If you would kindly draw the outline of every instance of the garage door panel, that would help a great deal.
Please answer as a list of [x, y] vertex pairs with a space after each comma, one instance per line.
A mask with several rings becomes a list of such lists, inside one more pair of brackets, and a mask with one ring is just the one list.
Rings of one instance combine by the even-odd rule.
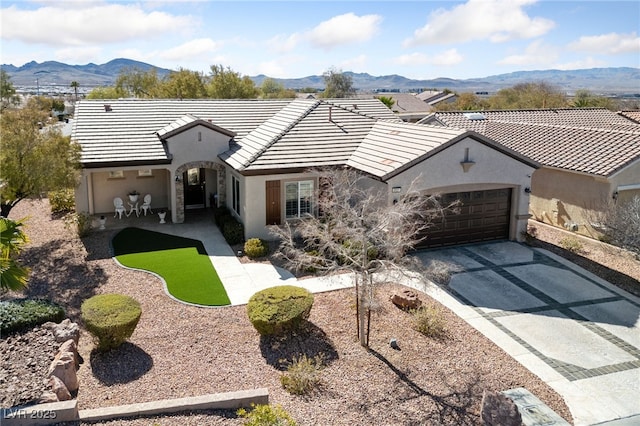
[[508, 238], [509, 232], [511, 197], [511, 188], [494, 190], [453, 193], [442, 194], [441, 199], [447, 204], [459, 199], [463, 203], [459, 210], [459, 214], [448, 213], [444, 218], [438, 221], [426, 233], [429, 237], [423, 241], [420, 247], [434, 247], [469, 243]]

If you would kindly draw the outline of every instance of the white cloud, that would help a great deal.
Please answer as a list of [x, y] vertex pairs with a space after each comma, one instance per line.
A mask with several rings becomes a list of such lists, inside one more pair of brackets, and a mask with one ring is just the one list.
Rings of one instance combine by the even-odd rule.
[[586, 58], [578, 61], [569, 62], [561, 64], [557, 64], [552, 67], [555, 69], [566, 70], [583, 69], [605, 67], [609, 66], [605, 61], [597, 60], [591, 57]]
[[528, 66], [538, 65], [541, 66], [547, 66], [553, 63], [559, 56], [558, 49], [550, 45], [543, 44], [542, 40], [536, 40], [528, 45], [525, 49], [524, 53], [508, 56], [498, 62], [498, 64], [505, 65]]
[[367, 62], [367, 56], [363, 54], [355, 57], [344, 60], [340, 62], [339, 67], [342, 69], [349, 70], [357, 72], [356, 70], [362, 70], [366, 68]]
[[55, 46], [81, 46], [122, 42], [127, 40], [157, 37], [167, 32], [187, 31], [198, 24], [198, 20], [190, 16], [176, 16], [163, 12], [152, 11], [147, 13], [136, 4], [110, 4], [74, 2], [71, 6], [63, 7], [58, 5], [42, 7], [34, 10], [21, 10], [14, 5], [0, 10], [0, 21], [2, 25], [2, 39]]
[[223, 44], [208, 38], [201, 38], [192, 40], [170, 49], [164, 51], [159, 54], [159, 57], [165, 60], [169, 60], [173, 61], [178, 60], [187, 60], [198, 59], [203, 56], [218, 50]]
[[401, 65], [412, 66], [423, 65], [448, 66], [457, 65], [463, 61], [463, 56], [455, 49], [450, 49], [435, 55], [430, 56], [422, 53], [415, 53], [402, 55], [395, 58], [395, 62]]
[[309, 32], [307, 36], [312, 45], [326, 49], [331, 49], [337, 46], [367, 41], [374, 37], [377, 32], [382, 21], [382, 17], [378, 15], [368, 15], [358, 16], [352, 13], [339, 15], [321, 23]]
[[640, 37], [634, 32], [627, 34], [612, 33], [593, 36], [582, 36], [576, 41], [569, 44], [569, 48], [572, 50], [594, 54], [613, 55], [617, 54], [636, 53], [640, 54]]
[[466, 3], [456, 6], [450, 10], [438, 9], [431, 14], [427, 23], [424, 27], [417, 29], [412, 37], [404, 41], [405, 47], [429, 44], [446, 44], [488, 39], [492, 42], [503, 42], [513, 39], [525, 39], [541, 36], [554, 27], [555, 23], [548, 19], [540, 17], [530, 17], [524, 12], [524, 7], [535, 2], [535, 0], [470, 0]]
[[92, 46], [87, 47], [78, 47], [58, 49], [54, 53], [56, 60], [67, 63], [78, 64], [88, 63], [95, 61], [95, 58], [100, 57], [102, 50], [100, 47]]
[[292, 51], [299, 43], [301, 39], [300, 34], [295, 33], [288, 36], [284, 35], [278, 35], [266, 41], [269, 50], [276, 53], [284, 53]]

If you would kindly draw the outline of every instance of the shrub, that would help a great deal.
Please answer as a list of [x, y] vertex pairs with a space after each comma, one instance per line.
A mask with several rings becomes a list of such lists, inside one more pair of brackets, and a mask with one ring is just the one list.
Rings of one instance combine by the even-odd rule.
[[287, 372], [280, 377], [281, 384], [285, 390], [292, 394], [301, 395], [307, 394], [314, 390], [322, 382], [319, 373], [323, 366], [323, 358], [322, 354], [318, 354], [314, 358], [310, 358], [303, 354], [302, 356], [295, 358], [287, 368]]
[[313, 303], [314, 299], [313, 295], [306, 289], [295, 286], [285, 285], [272, 287], [255, 293], [250, 299], [247, 305], [247, 311], [249, 319], [252, 324], [261, 335], [267, 335], [278, 334], [299, 328], [309, 316]]
[[75, 198], [74, 189], [70, 188], [66, 189], [58, 190], [48, 192], [48, 196], [52, 213], [69, 212], [73, 211], [75, 208]]
[[65, 315], [64, 309], [51, 301], [34, 299], [19, 299], [21, 300], [3, 301], [0, 302], [0, 334], [3, 335], [14, 332], [26, 330], [50, 321], [58, 323], [64, 319]]
[[241, 243], [244, 239], [244, 228], [243, 224], [239, 222], [233, 216], [229, 216], [228, 218], [223, 221], [221, 230], [224, 237], [228, 244], [232, 245]]
[[445, 319], [442, 310], [435, 305], [429, 304], [413, 311], [414, 319], [414, 329], [426, 336], [431, 337], [440, 337], [444, 335], [446, 329], [445, 326]]
[[571, 252], [574, 253], [578, 253], [582, 251], [583, 250], [583, 246], [581, 242], [575, 238], [571, 237], [565, 237], [559, 241], [560, 246], [566, 250]]
[[119, 294], [102, 294], [90, 298], [83, 302], [81, 309], [81, 314], [88, 331], [96, 337], [98, 341], [98, 351], [106, 351], [118, 347], [123, 343], [133, 334], [141, 315], [141, 309], [139, 303], [131, 297]]
[[243, 408], [237, 410], [237, 416], [247, 419], [243, 424], [246, 426], [296, 426], [296, 423], [289, 413], [279, 405], [272, 406], [270, 405], [261, 405], [251, 404], [252, 410], [248, 411]]
[[244, 247], [244, 251], [247, 256], [252, 259], [262, 257], [267, 255], [269, 250], [268, 244], [266, 241], [256, 238], [251, 238], [245, 242]]
[[214, 220], [217, 226], [221, 228], [221, 225], [225, 217], [232, 217], [228, 208], [224, 206], [220, 206], [215, 208], [214, 211], [213, 216], [214, 214]]
[[79, 237], [84, 237], [89, 234], [92, 228], [91, 218], [88, 214], [84, 213], [78, 213], [74, 212], [65, 216], [65, 226], [68, 228], [73, 228]]

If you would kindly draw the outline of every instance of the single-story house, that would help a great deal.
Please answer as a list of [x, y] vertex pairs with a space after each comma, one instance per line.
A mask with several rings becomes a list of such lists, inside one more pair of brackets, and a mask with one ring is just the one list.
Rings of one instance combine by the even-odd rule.
[[538, 163], [474, 131], [402, 122], [377, 99], [291, 100], [81, 100], [77, 105], [72, 140], [82, 147], [82, 179], [76, 190], [76, 209], [91, 214], [114, 214], [113, 200], [116, 196], [125, 200], [129, 190], [152, 195], [152, 208], [167, 208], [174, 223], [189, 222], [189, 210], [224, 204], [245, 226], [245, 237], [271, 238], [266, 225], [281, 224], [315, 211], [313, 199], [318, 186], [318, 167], [355, 168], [369, 176], [370, 185], [385, 189], [390, 203], [402, 196], [417, 177], [423, 194], [441, 194], [447, 199], [463, 199], [463, 213], [450, 218], [425, 241], [425, 247], [497, 239], [519, 239], [527, 226], [531, 177]]
[[601, 108], [573, 109], [436, 112], [419, 123], [472, 130], [540, 163], [542, 167], [535, 171], [532, 179], [530, 208], [532, 216], [540, 221], [593, 236], [593, 227], [597, 225], [597, 213], [603, 210], [610, 202], [623, 203], [640, 194], [640, 125], [627, 116]]

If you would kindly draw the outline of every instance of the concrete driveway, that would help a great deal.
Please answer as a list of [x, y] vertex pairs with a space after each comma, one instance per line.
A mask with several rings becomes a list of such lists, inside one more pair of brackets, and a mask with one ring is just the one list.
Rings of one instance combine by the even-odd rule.
[[434, 258], [453, 263], [454, 273], [449, 286], [443, 291], [434, 290], [429, 292], [473, 326], [492, 340], [563, 396], [573, 415], [576, 425], [591, 425], [609, 422], [616, 425], [640, 425], [640, 299], [618, 288], [570, 262], [547, 251], [512, 242], [497, 242], [421, 252], [416, 255], [426, 262]]

